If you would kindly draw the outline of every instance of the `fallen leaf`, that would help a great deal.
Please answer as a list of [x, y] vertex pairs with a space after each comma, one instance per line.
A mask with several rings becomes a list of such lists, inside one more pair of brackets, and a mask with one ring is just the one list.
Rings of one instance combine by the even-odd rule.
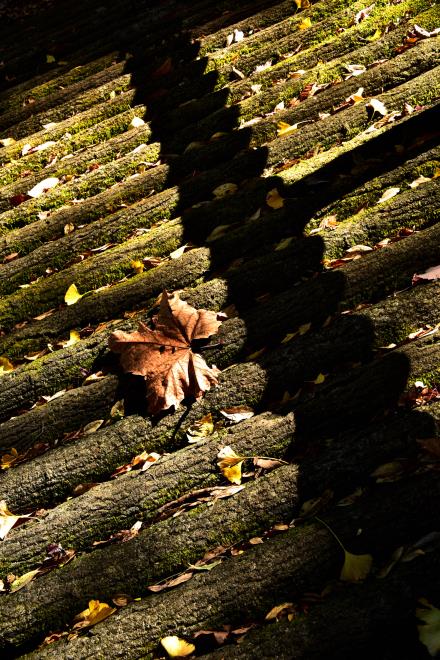
[[10, 137], [6, 138], [0, 139], [0, 145], [3, 147], [8, 147], [13, 145], [16, 141], [14, 138]]
[[289, 135], [295, 131], [298, 130], [298, 123], [291, 125], [285, 122], [281, 121], [277, 124], [277, 133], [278, 137]]
[[4, 539], [15, 524], [19, 520], [20, 516], [12, 514], [8, 509], [5, 500], [0, 500], [0, 539]]
[[75, 284], [74, 283], [70, 285], [70, 286], [66, 292], [64, 299], [65, 303], [69, 306], [74, 304], [79, 300], [82, 298], [82, 294], [80, 294]]
[[425, 281], [436, 280], [440, 278], [440, 265], [427, 269], [423, 274], [414, 274], [412, 279], [412, 283], [414, 284], [420, 281]]
[[214, 424], [211, 412], [204, 416], [204, 417], [197, 421], [188, 429], [187, 434], [188, 438], [190, 442], [197, 442], [199, 439], [207, 437], [213, 433], [214, 429]]
[[300, 30], [304, 30], [309, 28], [312, 26], [312, 22], [310, 18], [308, 17], [304, 19], [299, 23], [298, 27]]
[[190, 245], [186, 244], [177, 249], [170, 253], [169, 256], [171, 259], [175, 260], [181, 257], [187, 250], [189, 246]]
[[253, 461], [255, 466], [263, 469], [270, 470], [279, 467], [284, 464], [284, 462], [276, 459], [272, 459], [257, 457], [255, 457]]
[[287, 237], [283, 239], [275, 246], [274, 251], [278, 251], [286, 249], [293, 241], [293, 237]]
[[223, 474], [231, 483], [239, 485], [241, 484], [241, 472], [242, 464], [245, 458], [245, 457], [237, 455], [229, 445], [220, 450], [217, 456], [220, 459], [217, 464]]
[[272, 66], [272, 62], [270, 59], [263, 64], [261, 65], [257, 65], [254, 71], [254, 73], [258, 73], [262, 72], [266, 70]]
[[69, 223], [64, 226], [64, 234], [67, 235], [71, 233], [75, 230], [75, 226], [71, 223]]
[[60, 180], [56, 177], [50, 177], [43, 180], [36, 185], [32, 188], [27, 193], [30, 197], [37, 198], [41, 195], [48, 190], [57, 186]]
[[234, 406], [236, 407], [231, 407], [220, 410], [220, 413], [230, 421], [234, 423], [237, 423], [243, 420], [248, 419], [254, 416], [255, 412], [250, 408], [246, 406]]
[[185, 657], [192, 654], [195, 650], [195, 646], [192, 644], [176, 636], [168, 636], [161, 639], [160, 642], [170, 657]]
[[139, 127], [144, 125], [145, 123], [145, 121], [139, 117], [136, 116], [131, 120], [130, 125], [133, 127]]
[[234, 183], [225, 183], [220, 185], [213, 190], [213, 195], [218, 199], [222, 198], [235, 193], [238, 189], [238, 185]]
[[266, 200], [266, 204], [270, 207], [274, 209], [281, 209], [284, 205], [284, 200], [281, 196], [276, 188], [274, 188], [267, 193]]
[[0, 467], [5, 470], [8, 469], [14, 465], [14, 464], [21, 456], [15, 448], [11, 448], [11, 453], [6, 453], [1, 456], [0, 463]]
[[373, 98], [367, 103], [367, 107], [371, 107], [375, 113], [376, 112], [377, 112], [383, 116], [387, 115], [389, 113], [388, 112], [385, 106], [382, 102], [377, 99]]
[[10, 593], [13, 593], [21, 589], [34, 579], [34, 577], [39, 573], [40, 569], [35, 569], [30, 571], [15, 579], [11, 584]]
[[373, 4], [369, 6], [360, 10], [355, 16], [355, 24], [358, 24], [367, 18], [368, 16], [371, 12], [375, 5]]
[[350, 73], [345, 78], [347, 81], [350, 77], [354, 76], [357, 76], [362, 74], [366, 72], [366, 68], [364, 65], [352, 64], [347, 64], [343, 67]]
[[280, 615], [296, 612], [293, 603], [289, 602], [286, 602], [272, 608], [265, 617], [265, 620], [272, 620], [280, 618]]
[[418, 600], [419, 606], [416, 610], [416, 616], [421, 622], [421, 624], [417, 626], [419, 635], [420, 642], [428, 649], [429, 654], [434, 658], [440, 650], [440, 610], [435, 607], [424, 598]]
[[348, 254], [358, 254], [365, 253], [373, 251], [373, 248], [369, 246], [358, 244], [360, 245], [355, 245], [346, 250], [347, 255]]
[[193, 572], [186, 572], [173, 579], [171, 579], [159, 584], [149, 586], [147, 589], [155, 593], [159, 592], [172, 587], [177, 586], [187, 581], [193, 577]]
[[137, 275], [143, 272], [144, 268], [144, 263], [141, 261], [137, 260], [133, 260], [130, 264], [131, 267]]
[[432, 180], [431, 179], [422, 175], [416, 179], [409, 184], [409, 187], [414, 189], [415, 188], [424, 183], [430, 182]]
[[131, 333], [116, 331], [109, 336], [109, 345], [111, 350], [121, 354], [121, 363], [124, 371], [143, 376], [147, 385], [147, 398], [149, 413], [155, 414], [172, 406], [178, 406], [183, 399], [189, 396], [198, 398], [213, 385], [217, 384], [218, 371], [215, 367], [209, 368], [202, 356], [192, 351], [191, 345], [192, 341], [207, 338], [216, 333], [221, 324], [215, 312], [204, 310], [197, 310], [179, 298], [177, 293], [170, 295], [164, 290], [161, 299], [159, 312], [153, 331], [141, 322], [138, 331]]
[[371, 570], [373, 559], [370, 554], [357, 555], [350, 553], [344, 549], [344, 555], [345, 555], [343, 567], [341, 571], [340, 578], [342, 581], [355, 582], [365, 579]]
[[375, 32], [371, 35], [368, 37], [366, 37], [366, 40], [371, 42], [374, 41], [375, 41], [381, 38], [382, 34], [381, 30], [378, 27]]
[[233, 35], [234, 39], [234, 42], [238, 43], [242, 41], [244, 39], [244, 35], [243, 31], [237, 30], [239, 29], [234, 29]]
[[46, 57], [46, 63], [51, 64], [56, 62], [56, 60], [54, 56], [50, 54], [47, 54]]
[[320, 373], [319, 373], [317, 377], [314, 379], [313, 383], [316, 384], [321, 384], [325, 381], [326, 377], [326, 374]]
[[99, 419], [91, 422], [87, 424], [83, 427], [83, 434], [85, 435], [89, 435], [97, 431], [103, 424], [105, 420], [101, 419]]
[[64, 342], [60, 342], [60, 345], [64, 348], [71, 346], [75, 344], [80, 341], [81, 338], [79, 332], [75, 330], [71, 330], [70, 333], [69, 340], [68, 340]]
[[78, 622], [72, 627], [76, 628], [91, 627], [102, 621], [115, 612], [116, 608], [111, 607], [105, 603], [102, 603], [98, 600], [91, 600], [89, 603], [88, 608], [76, 615], [74, 621]]
[[112, 601], [116, 606], [120, 607], [124, 607], [133, 601], [133, 597], [127, 594], [116, 594], [116, 595], [112, 597]]
[[399, 188], [393, 187], [395, 188], [390, 188], [385, 191], [377, 202], [377, 204], [387, 201], [398, 194], [400, 192], [400, 188]]
[[7, 357], [3, 356], [4, 357], [0, 357], [0, 374], [6, 373], [14, 370], [14, 367]]

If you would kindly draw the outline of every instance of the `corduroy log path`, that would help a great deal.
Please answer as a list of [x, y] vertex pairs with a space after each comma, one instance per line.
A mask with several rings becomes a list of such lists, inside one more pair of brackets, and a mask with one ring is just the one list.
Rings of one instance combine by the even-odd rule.
[[[440, 609], [439, 427], [440, 405], [439, 281], [412, 278], [440, 264], [440, 108], [440, 11], [431, 0], [322, 1], [220, 0], [91, 3], [80, 0], [25, 4], [21, 10], [7, 2], [0, 4], [0, 294], [0, 498], [13, 514], [24, 515], [0, 543], [0, 652], [3, 658], [161, 658], [167, 655], [159, 640], [172, 635], [188, 641], [192, 657], [216, 658], [430, 658], [427, 647], [419, 641], [416, 612], [421, 597]], [[155, 315], [161, 291], [176, 292], [193, 307], [225, 312], [226, 318], [202, 356], [220, 369], [219, 384], [203, 397], [153, 418], [147, 414], [143, 379], [123, 373], [107, 342], [114, 330], [131, 331]], [[242, 456], [271, 458], [244, 462], [242, 488], [230, 485], [217, 466], [219, 450], [227, 445]], [[373, 556], [371, 570], [357, 584], [340, 580], [345, 554], [335, 535], [350, 553]], [[97, 625], [74, 628], [75, 618], [92, 601], [105, 603], [116, 611]], [[143, 453], [152, 453], [150, 469], [115, 472]], [[72, 283], [83, 297], [68, 306], [63, 299]], [[197, 422], [210, 415], [215, 424], [194, 438]], [[266, 614], [284, 602], [280, 615], [267, 621]], [[9, 517], [4, 507], [0, 527]]]

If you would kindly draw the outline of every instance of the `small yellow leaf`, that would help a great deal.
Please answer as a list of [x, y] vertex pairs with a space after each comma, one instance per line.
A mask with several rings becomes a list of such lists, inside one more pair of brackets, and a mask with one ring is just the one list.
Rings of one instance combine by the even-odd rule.
[[10, 592], [13, 593], [21, 589], [29, 583], [39, 573], [39, 569], [35, 569], [30, 571], [15, 579], [12, 583]]
[[419, 640], [428, 650], [429, 654], [434, 657], [440, 652], [440, 610], [432, 605], [426, 599], [422, 598], [418, 600], [420, 605], [416, 610], [416, 617], [423, 623], [417, 626], [419, 634]]
[[74, 283], [70, 285], [70, 286], [66, 292], [64, 299], [65, 303], [69, 306], [74, 304], [79, 300], [83, 297], [82, 296], [79, 292], [75, 284]]
[[241, 479], [242, 475], [241, 472], [243, 460], [235, 465], [231, 467], [225, 467], [220, 469], [224, 477], [232, 483], [237, 485], [241, 484]]
[[192, 654], [195, 650], [195, 646], [176, 636], [168, 636], [161, 639], [160, 642], [170, 657], [185, 657]]
[[12, 371], [14, 370], [14, 366], [12, 364], [8, 359], [9, 358], [2, 356], [4, 357], [0, 357], [0, 374]]
[[9, 469], [16, 462], [20, 455], [19, 455], [18, 451], [14, 448], [12, 448], [10, 454], [7, 453], [1, 456], [0, 463], [0, 467], [3, 469]]
[[366, 38], [367, 41], [373, 41], [377, 40], [381, 38], [382, 34], [381, 30], [378, 27], [376, 30], [373, 34]]
[[311, 4], [309, 0], [294, 0], [296, 5], [298, 9], [303, 9], [310, 8]]
[[47, 54], [46, 57], [46, 63], [51, 64], [56, 62], [56, 60], [54, 56], [50, 54]]
[[235, 193], [238, 189], [237, 184], [233, 183], [225, 183], [220, 185], [213, 190], [213, 195], [218, 199], [222, 198]]
[[304, 324], [299, 327], [299, 334], [302, 335], [306, 334], [310, 329], [312, 324], [309, 322]]
[[142, 261], [138, 260], [132, 260], [130, 264], [131, 268], [135, 271], [136, 274], [138, 274], [142, 273], [144, 269], [144, 265]]
[[320, 374], [314, 379], [313, 383], [316, 384], [321, 384], [325, 381], [326, 377], [326, 375], [322, 373], [318, 373]]
[[281, 344], [285, 344], [291, 341], [294, 337], [298, 335], [298, 331], [291, 333], [287, 333], [283, 340], [282, 339]]
[[279, 251], [287, 248], [293, 241], [293, 237], [288, 237], [283, 239], [275, 246], [274, 251]]
[[16, 141], [14, 138], [10, 137], [6, 138], [0, 139], [0, 146], [4, 147], [8, 147], [13, 145]]
[[312, 22], [310, 18], [308, 17], [307, 17], [300, 22], [298, 26], [300, 30], [304, 30], [309, 28], [312, 26]]
[[204, 417], [197, 421], [188, 429], [187, 434], [190, 442], [194, 442], [194, 439], [204, 438], [212, 434], [214, 430], [214, 424], [211, 412], [204, 416]]
[[282, 136], [289, 135], [295, 131], [298, 130], [298, 124], [290, 125], [286, 122], [280, 121], [277, 125], [277, 134], [279, 137]]
[[373, 558], [370, 554], [356, 555], [344, 550], [345, 559], [343, 567], [339, 578], [343, 581], [352, 582], [356, 582], [365, 579], [371, 570]]
[[75, 228], [74, 224], [70, 223], [69, 223], [64, 226], [64, 234], [67, 235], [71, 233], [75, 230]]
[[75, 330], [71, 330], [70, 333], [69, 340], [65, 341], [66, 342], [61, 342], [62, 347], [65, 348], [73, 345], [80, 341], [81, 338], [79, 332]]
[[78, 623], [73, 627], [89, 627], [95, 625], [105, 619], [117, 610], [104, 603], [102, 603], [98, 600], [91, 600], [87, 609], [78, 614], [75, 619]]
[[266, 200], [266, 204], [270, 207], [274, 209], [281, 209], [284, 205], [284, 200], [281, 196], [276, 188], [274, 188], [267, 193]]
[[286, 612], [291, 612], [295, 609], [293, 603], [289, 602], [286, 602], [272, 608], [265, 617], [265, 620], [270, 620], [277, 619], [280, 614]]
[[224, 446], [219, 452], [217, 456], [220, 460], [217, 464], [221, 469], [228, 467], [232, 467], [242, 462], [246, 458], [243, 456], [237, 455], [233, 449], [229, 446]]

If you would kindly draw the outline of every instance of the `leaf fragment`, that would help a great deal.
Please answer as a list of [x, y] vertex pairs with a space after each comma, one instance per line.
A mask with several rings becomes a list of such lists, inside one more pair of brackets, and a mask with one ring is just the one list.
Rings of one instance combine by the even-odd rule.
[[213, 414], [209, 413], [197, 421], [189, 428], [187, 432], [187, 436], [190, 442], [196, 442], [203, 438], [207, 437], [214, 432], [214, 424], [212, 416]]
[[225, 183], [218, 186], [213, 190], [213, 194], [216, 199], [220, 199], [235, 193], [238, 189], [238, 185], [234, 183]]
[[281, 121], [277, 123], [277, 133], [278, 137], [289, 135], [293, 133], [294, 131], [298, 130], [298, 123], [291, 125], [285, 122]]
[[136, 128], [137, 127], [143, 126], [145, 123], [145, 121], [141, 118], [137, 116], [133, 117], [129, 125]]
[[389, 113], [388, 112], [384, 104], [380, 100], [373, 98], [367, 103], [367, 107], [371, 107], [375, 113], [376, 112], [377, 112], [383, 116], [387, 115]]
[[312, 22], [310, 18], [308, 17], [307, 17], [301, 21], [298, 26], [299, 29], [301, 30], [305, 30], [311, 27], [312, 26]]
[[420, 274], [414, 274], [412, 279], [412, 283], [415, 284], [420, 281], [425, 281], [436, 280], [440, 278], [440, 265], [427, 269], [424, 273]]
[[20, 516], [14, 514], [9, 511], [6, 504], [6, 500], [0, 500], [0, 539], [4, 539], [15, 524], [19, 520]]
[[168, 636], [161, 639], [160, 642], [163, 647], [166, 651], [170, 657], [185, 657], [191, 655], [195, 650], [195, 646], [192, 644], [176, 636]]
[[25, 587], [28, 583], [32, 581], [35, 576], [39, 573], [40, 569], [39, 568], [30, 571], [15, 579], [11, 584], [10, 593], [13, 593]]
[[1, 357], [0, 358], [0, 375], [14, 370], [14, 367], [7, 357], [3, 356]]
[[138, 260], [132, 260], [130, 264], [131, 267], [136, 274], [139, 274], [143, 272], [144, 268], [144, 264], [142, 261]]
[[7, 138], [0, 139], [0, 146], [4, 147], [8, 147], [13, 145], [16, 141], [15, 139], [11, 137], [7, 137]]
[[295, 611], [294, 604], [290, 602], [286, 602], [274, 607], [269, 611], [265, 617], [265, 620], [269, 620], [268, 621], [280, 618], [283, 615], [289, 613], [294, 613]]
[[230, 422], [237, 423], [243, 420], [248, 419], [254, 416], [255, 414], [254, 410], [247, 406], [234, 406], [236, 407], [231, 407], [220, 410], [220, 413], [230, 421]]

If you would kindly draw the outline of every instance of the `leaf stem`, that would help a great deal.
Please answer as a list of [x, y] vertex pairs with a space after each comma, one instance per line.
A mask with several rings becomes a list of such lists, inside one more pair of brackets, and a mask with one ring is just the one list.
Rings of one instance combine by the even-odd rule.
[[335, 539], [340, 546], [344, 552], [344, 553], [347, 552], [346, 549], [339, 538], [336, 534], [330, 527], [328, 524], [321, 519], [315, 515], [315, 519], [319, 522], [325, 527], [327, 528], [327, 529]]

